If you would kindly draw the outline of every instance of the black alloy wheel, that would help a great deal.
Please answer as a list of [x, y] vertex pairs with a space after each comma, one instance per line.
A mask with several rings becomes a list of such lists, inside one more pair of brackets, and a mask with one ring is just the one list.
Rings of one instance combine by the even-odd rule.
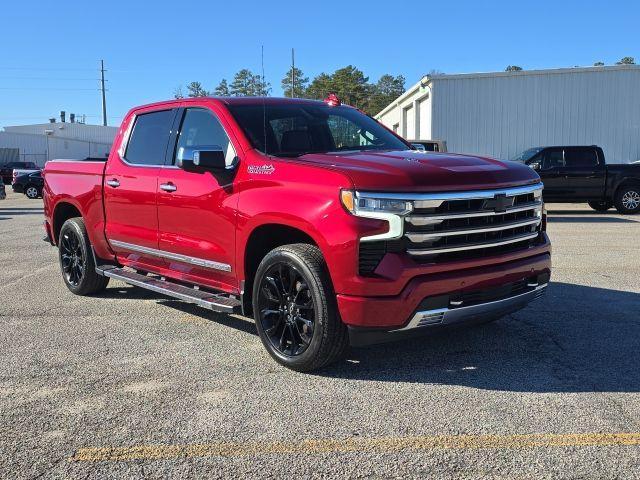
[[86, 261], [80, 241], [76, 232], [72, 229], [68, 229], [60, 235], [60, 252], [61, 266], [66, 282], [73, 287], [78, 287], [83, 279]]
[[68, 289], [76, 295], [86, 295], [96, 293], [105, 289], [110, 279], [97, 273], [91, 244], [82, 218], [70, 218], [62, 225], [58, 239], [59, 259], [63, 279]]
[[311, 343], [314, 334], [315, 324], [315, 308], [309, 285], [295, 266], [281, 262], [273, 265], [268, 269], [262, 278], [258, 295], [258, 316], [263, 330], [273, 348], [281, 354], [290, 357], [298, 356], [305, 352]]
[[258, 266], [252, 285], [252, 307], [259, 336], [268, 353], [279, 363], [295, 371], [306, 372], [319, 369], [340, 359], [349, 347], [348, 331], [339, 314], [334, 290], [323, 255], [317, 246], [299, 243], [279, 246], [267, 253]]

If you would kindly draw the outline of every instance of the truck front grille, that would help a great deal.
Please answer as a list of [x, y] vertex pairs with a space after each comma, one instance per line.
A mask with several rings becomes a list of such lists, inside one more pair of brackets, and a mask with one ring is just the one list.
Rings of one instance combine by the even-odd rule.
[[419, 199], [414, 202], [414, 209], [405, 219], [404, 237], [406, 241], [406, 253], [423, 261], [439, 261], [451, 259], [481, 257], [499, 251], [524, 248], [538, 237], [542, 220], [542, 186], [536, 189], [519, 187], [498, 192], [462, 192], [460, 198], [455, 198], [455, 194], [449, 194], [443, 199], [436, 198]]
[[414, 201], [414, 209], [405, 219], [404, 237], [407, 254], [422, 261], [439, 261], [448, 259], [480, 257], [499, 251], [524, 248], [538, 237], [541, 227], [542, 211], [541, 188], [534, 190], [520, 187], [497, 192], [463, 192], [460, 199], [449, 193], [448, 198], [418, 199]]
[[360, 241], [359, 264], [360, 275], [372, 275], [385, 254], [405, 252], [419, 263], [439, 263], [448, 261], [479, 258], [528, 248], [538, 241], [541, 229], [542, 215], [542, 184], [500, 190], [434, 194], [397, 195], [412, 204], [412, 211], [404, 217], [404, 230], [401, 238], [383, 241]]

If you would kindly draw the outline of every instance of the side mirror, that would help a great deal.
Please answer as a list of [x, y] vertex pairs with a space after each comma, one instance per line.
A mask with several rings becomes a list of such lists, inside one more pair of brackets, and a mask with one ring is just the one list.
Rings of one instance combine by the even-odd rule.
[[424, 152], [426, 151], [425, 146], [419, 143], [411, 143], [411, 147], [412, 146], [418, 151]]
[[533, 169], [537, 171], [541, 169], [541, 164], [537, 162], [535, 162], [528, 165]]
[[234, 167], [226, 165], [226, 154], [220, 146], [216, 145], [204, 145], [193, 147], [180, 147], [177, 153], [177, 166], [185, 170], [226, 170]]

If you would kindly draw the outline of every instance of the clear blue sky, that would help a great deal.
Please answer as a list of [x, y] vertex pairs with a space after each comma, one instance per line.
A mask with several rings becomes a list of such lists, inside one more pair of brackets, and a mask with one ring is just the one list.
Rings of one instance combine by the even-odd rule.
[[275, 95], [281, 95], [280, 81], [290, 65], [290, 48], [296, 48], [296, 63], [309, 78], [353, 63], [373, 80], [386, 73], [405, 75], [408, 87], [433, 68], [448, 73], [502, 70], [511, 63], [527, 69], [593, 65], [596, 60], [611, 64], [625, 56], [634, 56], [640, 64], [640, 2], [634, 1], [453, 1], [331, 1], [231, 1], [203, 0], [163, 1], [68, 1], [5, 0], [2, 7], [0, 70], [0, 126], [43, 121], [63, 110], [88, 115], [88, 123], [100, 123], [101, 106], [97, 80], [99, 61], [102, 57], [107, 65], [109, 124], [118, 124], [123, 114], [133, 105], [171, 98], [176, 87], [197, 79], [210, 90], [223, 78], [230, 80], [235, 72], [244, 67], [260, 72], [260, 45], [265, 47], [265, 73]]

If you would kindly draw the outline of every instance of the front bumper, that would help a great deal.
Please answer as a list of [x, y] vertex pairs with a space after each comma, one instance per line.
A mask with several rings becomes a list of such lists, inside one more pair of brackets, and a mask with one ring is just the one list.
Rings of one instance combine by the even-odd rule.
[[429, 333], [446, 327], [480, 323], [497, 319], [526, 307], [529, 303], [543, 295], [548, 283], [542, 284], [530, 284], [531, 288], [527, 292], [488, 302], [480, 303], [466, 307], [432, 309], [428, 310], [420, 310], [415, 313], [407, 325], [399, 329], [390, 330], [382, 329], [372, 329], [353, 327], [348, 327], [351, 346], [361, 346], [392, 341], [417, 335]]
[[408, 333], [413, 334], [419, 330], [499, 317], [522, 308], [544, 291], [544, 287], [549, 281], [551, 265], [549, 252], [539, 255], [501, 264], [415, 277], [398, 295], [382, 297], [369, 297], [337, 295], [338, 306], [343, 321], [350, 329], [354, 337], [357, 332], [365, 333], [364, 337], [379, 336]]

